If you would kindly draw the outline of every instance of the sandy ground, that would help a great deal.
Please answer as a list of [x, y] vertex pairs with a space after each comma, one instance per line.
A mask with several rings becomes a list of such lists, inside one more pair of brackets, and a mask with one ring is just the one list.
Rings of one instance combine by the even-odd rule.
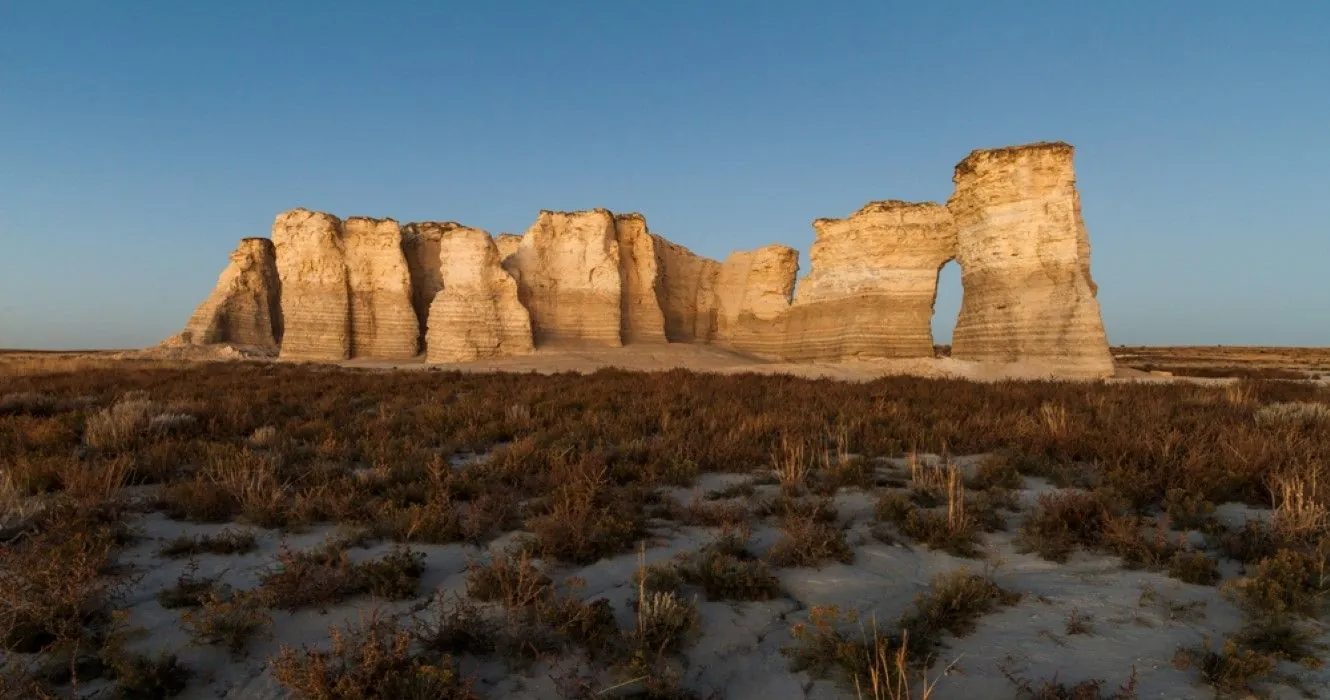
[[[1036, 682], [1056, 676], [1067, 684], [1101, 678], [1114, 688], [1136, 670], [1140, 698], [1211, 698], [1214, 690], [1195, 681], [1196, 672], [1177, 670], [1171, 663], [1176, 650], [1235, 633], [1240, 625], [1240, 613], [1212, 587], [1185, 584], [1158, 573], [1124, 570], [1117, 558], [1079, 553], [1064, 565], [1019, 552], [1012, 539], [1022, 516], [1009, 513], [1008, 532], [984, 536], [985, 560], [971, 560], [901, 544], [883, 544], [872, 537], [874, 495], [850, 488], [837, 495], [836, 504], [855, 554], [854, 563], [777, 569], [784, 596], [768, 602], [698, 602], [702, 626], [682, 665], [686, 686], [732, 700], [837, 699], [855, 696], [832, 682], [791, 672], [781, 649], [791, 644], [790, 626], [806, 620], [811, 606], [835, 604], [887, 626], [905, 611], [934, 575], [960, 568], [991, 571], [996, 583], [1023, 596], [1018, 604], [982, 618], [975, 632], [961, 639], [948, 638], [933, 672], [952, 664], [933, 695], [940, 700], [1016, 696], [1006, 672]], [[151, 513], [137, 523], [143, 536], [122, 558], [143, 575], [130, 599], [130, 623], [145, 631], [130, 647], [146, 652], [169, 650], [200, 672], [183, 698], [286, 698], [265, 662], [284, 645], [327, 646], [329, 626], [354, 622], [375, 606], [383, 614], [410, 617], [420, 602], [385, 603], [361, 598], [325, 611], [273, 612], [273, 638], [255, 643], [248, 657], [237, 662], [221, 649], [191, 645], [174, 612], [160, 607], [153, 594], [176, 581], [188, 562], [162, 559], [155, 553], [165, 541], [183, 534], [211, 533], [230, 526], [185, 524]], [[258, 529], [260, 550], [243, 556], [200, 555], [196, 572], [239, 588], [253, 588], [283, 542], [296, 550], [316, 546], [338, 532], [333, 527], [286, 535]], [[463, 659], [463, 669], [476, 675], [487, 698], [557, 699], [554, 677], [577, 670], [578, 662], [570, 658], [517, 671], [500, 663]], [[573, 575], [585, 580], [584, 599], [606, 597], [613, 603], [621, 628], [632, 629], [637, 554], [626, 554], [581, 568], [557, 567], [551, 571], [557, 581]], [[420, 601], [439, 593], [465, 594], [465, 568], [469, 559], [485, 559], [486, 549], [457, 544], [413, 547], [427, 556]], [[645, 559], [652, 564], [707, 543], [719, 530], [654, 521]], [[1330, 684], [1330, 669], [1310, 670], [1288, 662], [1278, 669], [1287, 682], [1269, 687], [1270, 698], [1323, 697]], [[731, 474], [707, 474], [693, 488], [670, 491], [682, 504], [751, 477]], [[1269, 514], [1226, 503], [1217, 515], [1232, 525]], [[749, 549], [762, 554], [777, 540], [778, 532], [769, 524], [756, 529]], [[1073, 609], [1090, 620], [1090, 633], [1068, 635], [1065, 622]], [[1019, 496], [1027, 505], [1052, 486], [1029, 478]], [[387, 553], [388, 543], [351, 551], [356, 561]], [[490, 543], [488, 552], [502, 551], [516, 532]], [[774, 494], [777, 486], [757, 486], [757, 498]], [[1225, 577], [1236, 574], [1234, 562], [1223, 562]]]
[[[425, 364], [423, 356], [403, 361], [359, 359], [330, 364], [354, 368], [386, 370], [439, 370], [477, 372], [589, 373], [608, 368], [649, 372], [685, 369], [697, 372], [779, 374], [809, 378], [824, 378], [848, 381], [867, 381], [888, 376], [912, 376], [987, 381], [1061, 379], [1050, 366], [1035, 362], [1001, 364], [969, 362], [948, 357], [896, 359], [848, 359], [832, 362], [793, 363], [774, 361], [715, 346], [677, 343], [614, 348], [544, 347], [528, 355], [454, 364]], [[1320, 372], [1311, 364], [1330, 356], [1330, 350], [1298, 348], [1113, 348], [1119, 364], [1115, 375], [1105, 381], [1221, 383], [1232, 381], [1222, 377], [1161, 376], [1127, 366], [1144, 362], [1211, 367], [1290, 367], [1318, 374], [1321, 383], [1330, 383], [1330, 371]], [[221, 344], [213, 346], [166, 345], [131, 351], [44, 351], [0, 350], [0, 376], [111, 367], [126, 361], [181, 367], [207, 361], [280, 361], [270, 352]]]
[[[1048, 367], [1034, 362], [1002, 364], [968, 362], [947, 357], [898, 359], [850, 359], [834, 362], [795, 363], [772, 361], [720, 347], [679, 343], [663, 345], [637, 345], [618, 348], [542, 348], [529, 355], [457, 364], [425, 364], [422, 359], [403, 362], [356, 360], [344, 362], [342, 366], [382, 369], [432, 369], [483, 372], [495, 371], [552, 373], [565, 372], [589, 373], [600, 369], [613, 368], [636, 371], [666, 371], [679, 368], [700, 372], [779, 374], [811, 378], [825, 378], [849, 381], [865, 381], [887, 376], [902, 375], [987, 381], [1054, 378], [1054, 372]], [[1119, 377], [1153, 380], [1167, 379], [1123, 367]]]

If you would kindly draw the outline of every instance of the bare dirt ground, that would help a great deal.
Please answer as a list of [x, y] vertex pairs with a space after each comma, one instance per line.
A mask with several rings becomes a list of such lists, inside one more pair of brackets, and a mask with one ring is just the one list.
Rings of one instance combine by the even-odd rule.
[[1170, 372], [1175, 375], [1204, 376], [1266, 376], [1270, 378], [1324, 378], [1330, 375], [1330, 348], [1263, 347], [1255, 346], [1118, 346], [1111, 349], [1119, 367]]
[[[337, 364], [356, 368], [480, 372], [589, 373], [608, 368], [650, 372], [686, 369], [696, 372], [778, 374], [809, 378], [866, 381], [888, 376], [911, 376], [989, 381], [1051, 378], [1053, 370], [1036, 362], [1001, 365], [967, 362], [947, 357], [947, 346], [940, 346], [939, 357], [908, 359], [848, 359], [834, 362], [790, 363], [774, 361], [719, 347], [687, 344], [671, 344], [605, 348], [542, 348], [529, 355], [449, 365], [425, 364], [423, 358], [395, 363], [362, 358]], [[1294, 348], [1243, 346], [1117, 346], [1111, 349], [1119, 368], [1112, 380], [1165, 381], [1172, 379], [1192, 381], [1247, 378], [1330, 380], [1330, 348]], [[222, 345], [210, 347], [158, 347], [141, 350], [91, 350], [41, 351], [0, 349], [0, 372], [41, 372], [74, 366], [92, 368], [119, 361], [158, 362], [180, 367], [196, 361], [275, 360], [269, 353]]]

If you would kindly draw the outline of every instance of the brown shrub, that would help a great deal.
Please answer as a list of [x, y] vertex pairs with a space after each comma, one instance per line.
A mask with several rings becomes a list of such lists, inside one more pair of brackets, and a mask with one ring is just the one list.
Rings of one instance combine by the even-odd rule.
[[776, 566], [817, 567], [829, 559], [847, 564], [854, 562], [854, 554], [845, 538], [845, 532], [835, 524], [824, 522], [812, 515], [790, 515], [781, 520], [782, 536], [768, 553], [768, 559]]
[[372, 613], [357, 625], [330, 630], [331, 648], [328, 652], [286, 647], [271, 662], [276, 679], [303, 700], [342, 700], [346, 698], [380, 699], [405, 698], [435, 698], [439, 700], [472, 700], [477, 698], [471, 681], [461, 676], [454, 662], [448, 657], [428, 659], [411, 654], [411, 633]]

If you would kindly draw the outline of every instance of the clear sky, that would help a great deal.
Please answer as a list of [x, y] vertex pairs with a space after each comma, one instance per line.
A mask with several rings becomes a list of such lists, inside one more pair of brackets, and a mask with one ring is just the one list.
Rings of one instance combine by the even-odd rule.
[[[844, 216], [873, 199], [946, 200], [953, 165], [972, 150], [1046, 139], [1072, 142], [1108, 338], [1115, 344], [1330, 344], [1330, 2], [1124, 1], [941, 2], [730, 0], [363, 2], [0, 1], [0, 347], [123, 347], [148, 345], [177, 330], [207, 295], [239, 237], [268, 235], [274, 215], [292, 207], [411, 220], [456, 220], [497, 232], [523, 232], [541, 209], [607, 208], [645, 213], [652, 230], [713, 258], [775, 241], [808, 251], [814, 218]], [[959, 275], [953, 264], [943, 271], [935, 328], [947, 340], [960, 302]]]

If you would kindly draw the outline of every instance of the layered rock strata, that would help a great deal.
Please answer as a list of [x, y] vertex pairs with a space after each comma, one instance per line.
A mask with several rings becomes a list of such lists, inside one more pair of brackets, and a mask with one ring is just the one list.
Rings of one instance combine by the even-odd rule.
[[196, 308], [179, 338], [182, 342], [198, 345], [226, 343], [276, 350], [282, 335], [282, 319], [280, 303], [280, 282], [276, 265], [275, 249], [271, 240], [260, 238], [244, 238], [229, 257], [229, 263], [220, 276], [210, 296]]
[[435, 295], [429, 309], [426, 339], [426, 362], [450, 363], [529, 353], [533, 350], [531, 317], [519, 300], [517, 283], [502, 267], [497, 246], [485, 231], [459, 226], [444, 233], [439, 242], [441, 290]]
[[845, 219], [817, 219], [809, 272], [793, 295], [799, 266], [797, 251], [781, 244], [732, 254], [723, 263], [705, 258], [650, 232], [643, 216], [598, 210], [542, 213], [526, 235], [490, 235], [452, 222], [399, 225], [391, 219], [339, 218], [299, 208], [282, 214], [274, 221], [272, 244], [247, 238], [233, 254], [214, 291], [172, 342], [281, 346], [281, 357], [301, 359], [408, 358], [424, 346], [429, 362], [456, 362], [529, 352], [536, 346], [613, 346], [668, 342], [713, 343], [771, 358], [795, 361], [932, 357], [931, 319], [939, 269], [952, 258], [962, 267], [963, 302], [953, 341], [953, 358], [988, 363], [1028, 363], [1029, 369], [1067, 376], [1108, 376], [1113, 370], [1090, 269], [1090, 248], [1075, 184], [1072, 147], [1062, 143], [1043, 143], [973, 152], [954, 169], [954, 193], [946, 205], [875, 201]]
[[402, 359], [415, 357], [419, 350], [419, 325], [412, 304], [411, 278], [403, 250], [400, 226], [395, 220], [353, 217], [343, 221], [343, 243], [350, 301], [351, 353], [353, 357], [371, 357], [387, 359]]
[[788, 343], [783, 355], [790, 360], [834, 359], [852, 357], [900, 358], [933, 356], [931, 325], [939, 269], [955, 255], [956, 234], [946, 207], [933, 203], [911, 203], [893, 200], [870, 203], [846, 219], [819, 219], [814, 222], [815, 239], [810, 251], [810, 274], [800, 281], [787, 327]]
[[1062, 375], [1107, 376], [1114, 370], [1089, 269], [1089, 244], [1075, 184], [1072, 146], [1061, 143], [1047, 143], [973, 152], [954, 168], [955, 191], [947, 205], [957, 230], [957, 258], [962, 270], [963, 301], [952, 344], [953, 358], [985, 362], [1040, 362]]
[[420, 342], [423, 347], [430, 306], [436, 295], [442, 288], [440, 249], [443, 236], [450, 231], [461, 228], [457, 222], [414, 222], [402, 226], [402, 249], [410, 275], [412, 291], [412, 307], [417, 318]]
[[300, 209], [294, 209], [278, 215], [274, 221], [272, 236], [282, 291], [281, 300], [284, 329], [280, 352], [282, 358], [304, 360], [343, 360], [351, 357], [351, 332], [348, 276], [338, 218], [328, 214]]
[[620, 335], [622, 343], [665, 343], [666, 339], [664, 318], [657, 292], [659, 277], [655, 240], [649, 232], [645, 219], [640, 213], [617, 215], [614, 220], [619, 257], [619, 272], [621, 284], [620, 309]]
[[717, 261], [699, 256], [688, 249], [653, 234], [653, 249], [655, 253], [657, 269], [656, 294], [662, 312], [665, 336], [669, 342], [704, 343], [712, 340], [716, 329], [716, 289], [721, 266]]
[[607, 209], [574, 212], [542, 211], [537, 220], [522, 238], [517, 250], [502, 262], [517, 280], [520, 300], [530, 313], [535, 345], [562, 345], [621, 346], [621, 284], [620, 254], [614, 217]]
[[798, 271], [798, 251], [785, 245], [770, 245], [751, 251], [731, 253], [720, 267], [715, 290], [716, 318], [715, 341], [721, 344], [761, 356], [783, 358], [788, 344], [786, 324]]

